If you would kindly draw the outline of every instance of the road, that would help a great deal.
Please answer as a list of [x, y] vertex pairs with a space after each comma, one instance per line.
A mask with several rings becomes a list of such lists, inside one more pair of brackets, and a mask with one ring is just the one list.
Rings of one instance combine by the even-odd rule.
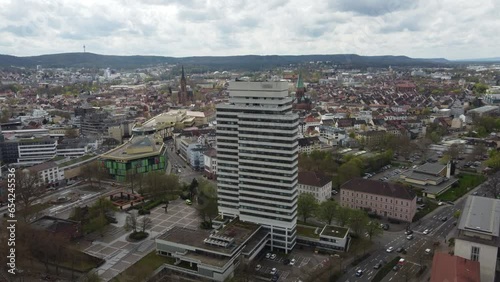
[[[385, 231], [383, 235], [375, 239], [376, 249], [368, 258], [355, 267], [348, 266], [348, 270], [344, 276], [337, 281], [370, 281], [379, 270], [373, 269], [374, 265], [381, 260], [385, 263], [388, 262], [398, 255], [406, 259], [406, 264], [397, 272], [391, 271], [382, 281], [406, 281], [404, 276], [407, 275], [410, 281], [416, 279], [414, 274], [418, 271], [421, 264], [427, 264], [429, 270], [432, 263], [432, 256], [425, 254], [425, 249], [434, 249], [433, 242], [439, 242], [441, 246], [446, 246], [449, 238], [449, 234], [453, 232], [455, 227], [454, 223], [458, 220], [452, 216], [458, 210], [462, 210], [465, 202], [466, 196], [465, 196], [456, 201], [454, 205], [446, 204], [439, 207], [416, 223], [411, 223], [411, 228], [414, 232], [414, 239], [408, 241], [403, 231], [395, 232]], [[479, 195], [486, 193], [482, 185], [480, 185], [469, 192], [467, 196], [477, 191]], [[399, 254], [395, 251], [400, 247], [407, 249], [407, 254]], [[364, 272], [362, 277], [356, 277], [355, 273], [359, 268]], [[393, 253], [386, 253], [387, 247], [394, 247]], [[431, 230], [428, 235], [423, 235], [425, 229]], [[442, 221], [445, 216], [447, 221]]]
[[[190, 183], [193, 178], [197, 178], [203, 175], [203, 171], [196, 171], [191, 168], [188, 163], [177, 154], [174, 148], [172, 141], [166, 143], [167, 149], [167, 156], [170, 163], [172, 167], [172, 173], [178, 174], [180, 182]], [[179, 172], [180, 169], [180, 174]]]

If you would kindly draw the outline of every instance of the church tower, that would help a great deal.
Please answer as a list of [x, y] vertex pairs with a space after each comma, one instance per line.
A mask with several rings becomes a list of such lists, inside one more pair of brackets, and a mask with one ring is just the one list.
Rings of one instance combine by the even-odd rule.
[[179, 104], [185, 105], [187, 101], [187, 84], [185, 76], [184, 68], [182, 65], [182, 73], [180, 81], [180, 90], [178, 100], [179, 100]]
[[303, 102], [305, 93], [305, 88], [301, 74], [299, 73], [296, 85], [296, 95], [295, 93], [296, 99], [296, 103], [299, 104]]

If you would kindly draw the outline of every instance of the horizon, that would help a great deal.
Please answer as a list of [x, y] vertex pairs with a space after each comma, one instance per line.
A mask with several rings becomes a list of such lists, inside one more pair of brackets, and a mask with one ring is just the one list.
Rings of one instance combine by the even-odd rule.
[[42, 54], [82, 52], [84, 44], [87, 52], [108, 55], [119, 53], [125, 56], [137, 54], [174, 57], [209, 56], [235, 56], [239, 54], [271, 55], [354, 54], [365, 56], [381, 56], [389, 54], [401, 54], [413, 58], [445, 58], [449, 60], [459, 60], [499, 57], [500, 35], [495, 32], [500, 26], [500, 22], [495, 12], [500, 9], [500, 3], [484, 0], [478, 2], [450, 2], [429, 3], [425, 1], [399, 1], [367, 0], [355, 1], [341, 0], [304, 3], [298, 0], [287, 0], [214, 2], [201, 0], [169, 1], [158, 0], [124, 1], [113, 0], [102, 3], [95, 0], [67, 3], [56, 0], [42, 2], [24, 3], [20, 1], [8, 1], [0, 12], [0, 53], [16, 56], [36, 56]]

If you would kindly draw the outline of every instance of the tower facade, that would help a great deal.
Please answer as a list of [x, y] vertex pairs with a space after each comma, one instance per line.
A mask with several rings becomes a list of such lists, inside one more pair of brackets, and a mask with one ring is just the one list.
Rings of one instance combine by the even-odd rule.
[[185, 105], [187, 101], [187, 84], [185, 76], [185, 74], [183, 66], [182, 67], [182, 73], [180, 81], [180, 91], [178, 95], [179, 104]]
[[271, 232], [271, 248], [280, 248], [288, 252], [294, 247], [296, 239], [297, 205], [298, 195], [298, 138], [299, 116], [292, 113], [293, 98], [289, 96], [287, 82], [230, 82], [229, 87], [229, 100], [227, 104], [218, 104], [217, 109], [217, 153], [218, 197], [219, 213], [223, 216], [239, 217], [240, 220], [260, 224]]

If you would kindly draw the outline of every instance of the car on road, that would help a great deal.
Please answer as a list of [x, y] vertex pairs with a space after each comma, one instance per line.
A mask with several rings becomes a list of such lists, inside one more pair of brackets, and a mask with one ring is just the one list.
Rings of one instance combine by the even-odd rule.
[[295, 259], [292, 259], [289, 264], [289, 265], [293, 265], [291, 266], [295, 265], [296, 261]]
[[415, 237], [411, 234], [407, 236], [406, 238], [407, 240], [411, 240]]
[[363, 274], [363, 270], [359, 269], [358, 269], [355, 274], [357, 278], [358, 277], [361, 277]]
[[271, 255], [271, 253], [266, 253], [265, 257], [266, 259], [270, 259]]
[[400, 247], [395, 251], [399, 253], [405, 252], [405, 249], [403, 247]]
[[258, 263], [255, 267], [255, 271], [257, 271], [261, 269], [263, 267], [259, 264]]
[[413, 231], [411, 230], [406, 230], [405, 233], [405, 235], [409, 235], [413, 234]]
[[391, 269], [396, 272], [398, 271], [400, 267], [397, 265], [396, 265]]
[[392, 253], [394, 249], [393, 247], [388, 247], [390, 248], [387, 248], [386, 252], [388, 253]]
[[290, 263], [290, 259], [284, 259], [283, 262], [284, 265], [288, 265]]
[[477, 190], [476, 192], [473, 192], [472, 195], [478, 195], [478, 194]]
[[375, 264], [373, 268], [376, 269], [377, 269], [381, 268], [382, 264], [381, 262], [377, 262], [379, 263]]
[[430, 232], [430, 230], [429, 229], [425, 229], [423, 232], [424, 235], [428, 235]]
[[277, 273], [277, 268], [272, 268], [270, 274], [273, 275]]
[[273, 260], [275, 260], [277, 256], [276, 254], [271, 254], [271, 255], [270, 259]]
[[445, 222], [445, 220], [446, 222], [448, 218], [446, 216], [442, 218], [441, 221]]

